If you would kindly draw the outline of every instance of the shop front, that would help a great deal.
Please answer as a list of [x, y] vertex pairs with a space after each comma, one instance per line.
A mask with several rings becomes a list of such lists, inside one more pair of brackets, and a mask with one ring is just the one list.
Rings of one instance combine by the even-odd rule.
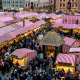
[[61, 45], [65, 43], [65, 42], [59, 34], [52, 30], [50, 31], [42, 38], [41, 43], [43, 46], [43, 52], [44, 50], [43, 54], [44, 52], [44, 57], [48, 57], [49, 56], [50, 57], [54, 55], [56, 57], [60, 50]]
[[67, 73], [70, 68], [71, 74], [71, 79], [74, 79], [75, 68], [76, 66], [75, 67], [76, 63], [75, 65], [76, 61], [76, 56], [72, 54], [67, 54], [61, 53], [57, 56], [56, 63], [56, 67], [59, 72], [61, 69], [65, 69], [64, 70], [67, 75]]
[[45, 46], [45, 57], [48, 57], [55, 56], [55, 54], [56, 48], [53, 46]]
[[12, 59], [13, 57], [13, 61], [14, 65], [18, 62], [22, 69], [24, 70], [28, 68], [29, 68], [29, 61], [34, 58], [36, 57], [37, 53], [36, 51], [24, 48], [20, 49], [16, 49], [13, 53], [12, 52], [10, 58]]

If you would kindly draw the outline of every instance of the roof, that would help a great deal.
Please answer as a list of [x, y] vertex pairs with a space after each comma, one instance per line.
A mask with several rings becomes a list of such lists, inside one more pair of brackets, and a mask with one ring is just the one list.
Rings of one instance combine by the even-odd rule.
[[75, 59], [76, 59], [75, 55], [69, 54], [64, 54], [60, 53], [57, 57], [56, 62], [57, 65], [59, 63], [57, 62], [69, 63], [73, 64], [71, 65], [74, 66], [75, 66]]
[[80, 47], [76, 48], [70, 48], [69, 52], [80, 52]]
[[69, 46], [73, 46], [72, 45], [75, 41], [76, 40], [68, 37], [65, 37], [64, 39], [65, 43], [63, 43]]
[[61, 36], [57, 33], [55, 32], [50, 32], [50, 31], [42, 38], [41, 43], [43, 45], [56, 46], [56, 47], [60, 46], [65, 43], [65, 42]]
[[21, 48], [23, 49], [16, 49], [13, 53], [12, 51], [11, 55], [15, 55], [16, 56], [20, 59], [25, 58], [23, 57], [29, 56], [26, 54], [30, 53], [34, 53], [35, 52], [36, 54], [36, 51], [25, 48]]
[[16, 24], [10, 26], [8, 26], [0, 29], [0, 36], [5, 35], [3, 34], [10, 33], [11, 32], [19, 29], [22, 28], [22, 27]]

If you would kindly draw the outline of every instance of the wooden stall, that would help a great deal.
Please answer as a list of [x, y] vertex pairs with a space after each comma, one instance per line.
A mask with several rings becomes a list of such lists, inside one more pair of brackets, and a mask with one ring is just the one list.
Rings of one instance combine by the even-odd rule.
[[70, 48], [69, 53], [70, 54], [74, 54], [76, 57], [76, 64], [79, 64], [80, 62], [80, 47], [76, 47], [78, 48]]
[[12, 54], [11, 52], [11, 56], [13, 59], [13, 63], [16, 64], [17, 60], [19, 64], [24, 71], [26, 69], [29, 68], [29, 61], [34, 58], [36, 58], [34, 57], [38, 54], [37, 53], [36, 51], [24, 48], [20, 49], [16, 49]]
[[72, 38], [66, 37], [64, 39], [65, 42], [62, 46], [62, 52], [65, 53], [69, 53], [69, 50], [70, 48], [79, 47], [79, 42]]
[[[43, 47], [44, 55], [45, 57], [48, 57], [49, 56], [50, 57], [51, 55], [55, 55], [55, 56], [58, 54], [56, 52], [58, 51], [59, 52], [60, 46], [66, 42], [62, 39], [62, 37], [57, 33], [55, 31], [50, 31], [42, 38], [41, 43], [44, 47]], [[56, 51], [56, 50], [58, 50]]]
[[65, 54], [61, 53], [57, 56], [56, 63], [56, 67], [58, 71], [62, 69], [64, 69], [64, 70], [66, 74], [69, 68], [71, 72], [71, 79], [74, 79], [75, 67], [76, 59], [75, 55], [69, 54]]

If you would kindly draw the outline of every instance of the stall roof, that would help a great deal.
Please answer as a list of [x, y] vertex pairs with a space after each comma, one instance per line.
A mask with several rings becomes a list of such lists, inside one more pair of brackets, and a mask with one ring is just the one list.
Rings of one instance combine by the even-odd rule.
[[0, 29], [0, 36], [13, 31], [18, 29], [22, 28], [22, 27], [16, 24], [13, 25], [9, 26], [8, 26]]
[[15, 19], [11, 17], [4, 17], [6, 18], [1, 18], [0, 20], [5, 21], [3, 22], [13, 20]]
[[40, 25], [47, 23], [43, 20], [41, 20], [36, 22], [32, 24], [31, 24], [34, 28], [34, 29], [40, 26], [42, 26]]
[[29, 56], [26, 54], [30, 53], [34, 53], [34, 52], [38, 53], [36, 51], [29, 49], [24, 48], [20, 49], [16, 49], [13, 53], [12, 51], [11, 55], [15, 55], [16, 56], [20, 59], [24, 58], [25, 56]]
[[60, 15], [58, 15], [54, 13], [50, 13], [52, 14], [47, 14], [47, 16], [53, 18], [51, 19], [56, 19], [62, 16]]
[[[15, 39], [16, 35], [24, 33], [29, 31], [30, 30], [34, 29], [38, 27], [42, 24], [45, 24], [45, 21], [41, 20], [42, 21], [38, 21], [34, 23], [33, 23], [27, 20], [27, 21], [24, 22], [26, 23], [24, 27], [20, 29], [9, 33], [10, 35], [14, 36]], [[23, 26], [23, 22], [19, 23], [18, 24], [18, 25]]]
[[[25, 27], [30, 24], [32, 24], [32, 22], [27, 20], [25, 22]], [[23, 27], [23, 22], [20, 22], [15, 24], [19, 25]]]
[[[61, 21], [59, 22], [56, 21], [56, 22], [54, 22], [54, 25], [52, 27], [55, 27], [58, 28], [59, 26], [62, 26], [63, 28], [66, 28], [66, 29], [74, 29], [74, 24], [64, 24]], [[61, 22], [61, 23], [60, 22]]]
[[54, 21], [54, 23], [60, 23], [61, 24], [62, 23], [62, 19], [57, 19], [59, 20]]
[[65, 54], [61, 53], [57, 56], [56, 63], [57, 64], [59, 63], [57, 62], [69, 63], [73, 64], [71, 65], [74, 66], [75, 66], [75, 59], [76, 59], [75, 55], [69, 54]]
[[63, 43], [69, 46], [73, 46], [72, 45], [75, 41], [75, 39], [67, 37], [64, 38], [65, 43]]
[[0, 20], [0, 27], [5, 26], [5, 23], [4, 22]]
[[80, 47], [76, 48], [70, 48], [69, 52], [80, 52]]
[[55, 46], [56, 47], [60, 46], [65, 43], [65, 42], [61, 36], [57, 33], [55, 32], [50, 32], [52, 31], [49, 32], [42, 38], [41, 43], [43, 45]]

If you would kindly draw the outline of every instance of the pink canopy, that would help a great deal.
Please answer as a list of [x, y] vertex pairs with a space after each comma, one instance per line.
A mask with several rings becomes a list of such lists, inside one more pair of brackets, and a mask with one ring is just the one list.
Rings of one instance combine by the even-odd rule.
[[59, 20], [54, 21], [54, 23], [60, 23], [61, 24], [62, 23], [62, 19], [57, 19]]
[[9, 21], [14, 19], [11, 17], [8, 17], [0, 19], [1, 20], [5, 22], [5, 21]]
[[[25, 22], [25, 27], [30, 24], [32, 24], [32, 22], [27, 20]], [[20, 22], [15, 24], [19, 25], [23, 27], [23, 22]]]
[[0, 36], [0, 44], [5, 41], [8, 41], [14, 38], [13, 36], [9, 34], [5, 34], [5, 35]]
[[70, 48], [69, 52], [80, 52], [80, 47], [76, 48]]
[[36, 51], [24, 48], [20, 49], [16, 49], [12, 54], [11, 52], [11, 55], [15, 55], [16, 56], [20, 59], [21, 59], [27, 56], [28, 58], [27, 62], [26, 62], [25, 66], [21, 66], [22, 69], [24, 70], [28, 68], [29, 68], [29, 61], [34, 58], [36, 57], [37, 53]]
[[40, 26], [42, 26], [40, 25], [47, 23], [43, 20], [39, 20], [41, 21], [38, 21], [32, 24], [34, 28], [34, 29]]
[[62, 16], [60, 15], [58, 15], [54, 13], [50, 13], [52, 14], [47, 14], [47, 16], [53, 18], [51, 19], [56, 19]]
[[37, 52], [36, 51], [24, 48], [20, 49], [16, 49], [12, 54], [11, 52], [11, 55], [15, 55], [16, 56], [20, 59], [21, 59], [27, 56], [29, 57], [28, 55], [29, 53], [31, 57], [32, 54], [32, 58], [30, 58], [30, 60], [36, 56], [37, 54]]
[[75, 41], [76, 40], [68, 37], [65, 37], [64, 39], [65, 43], [63, 43], [69, 46], [73, 46], [72, 45]]
[[57, 65], [59, 63], [57, 62], [69, 63], [71, 63], [72, 66], [75, 66], [75, 55], [69, 54], [64, 54], [60, 53], [57, 57], [56, 62]]
[[0, 20], [0, 27], [5, 26], [6, 26], [4, 22]]
[[62, 26], [64, 28], [70, 29], [74, 29], [74, 24], [67, 24], [57, 23], [53, 23], [55, 24], [51, 27], [54, 27], [59, 28], [57, 27]]
[[5, 34], [9, 33], [18, 29], [23, 28], [21, 26], [14, 24], [15, 25], [8, 26], [0, 29], [0, 36], [4, 35]]
[[[42, 21], [38, 21], [34, 23], [33, 23], [27, 20], [27, 21], [24, 22], [26, 23], [24, 27], [18, 30], [14, 31], [10, 33], [8, 33], [14, 37], [14, 38], [19, 34], [21, 34], [29, 31], [30, 30], [34, 29], [38, 27], [43, 24], [45, 24], [45, 21], [41, 20]], [[21, 23], [17, 23], [18, 25], [23, 26], [23, 22], [19, 22]]]

